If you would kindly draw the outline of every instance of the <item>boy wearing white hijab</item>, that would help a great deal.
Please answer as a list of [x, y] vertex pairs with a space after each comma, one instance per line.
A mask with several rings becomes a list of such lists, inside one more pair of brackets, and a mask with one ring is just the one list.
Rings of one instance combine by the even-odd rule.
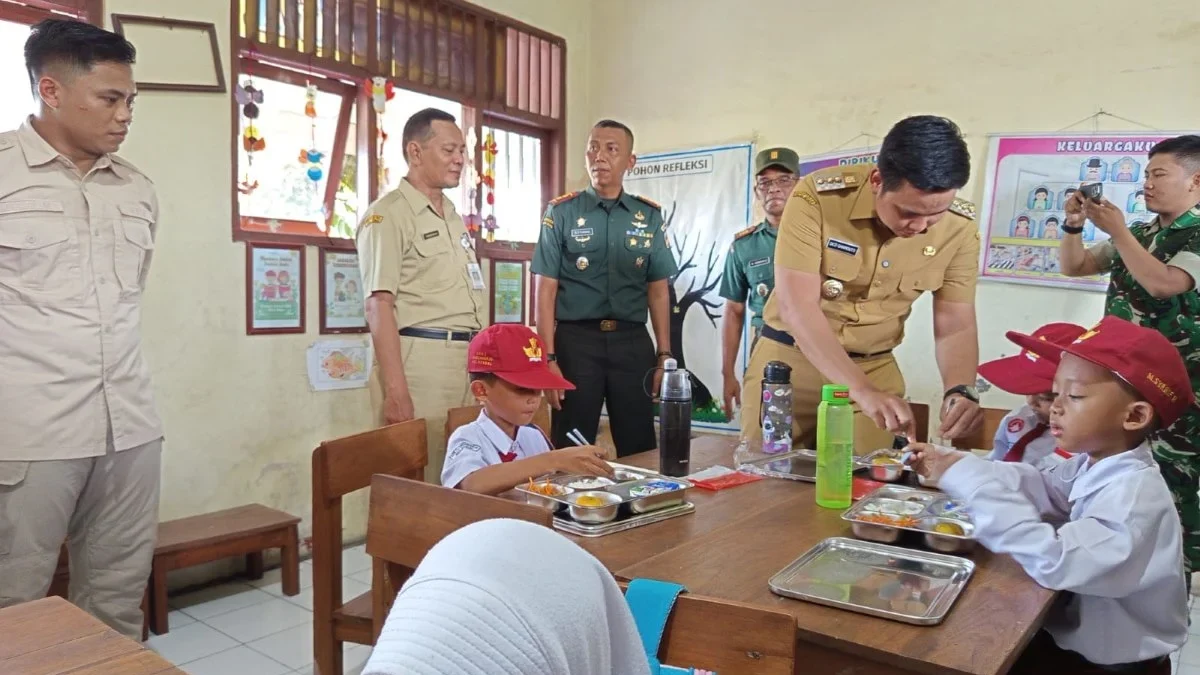
[[497, 495], [538, 476], [558, 472], [609, 477], [614, 472], [605, 460], [606, 450], [593, 445], [553, 451], [544, 433], [530, 423], [542, 403], [544, 389], [574, 389], [574, 385], [549, 370], [542, 341], [530, 328], [517, 324], [495, 324], [480, 332], [469, 344], [468, 361], [472, 394], [484, 406], [477, 419], [456, 429], [449, 439], [441, 479], [442, 485], [485, 494]]

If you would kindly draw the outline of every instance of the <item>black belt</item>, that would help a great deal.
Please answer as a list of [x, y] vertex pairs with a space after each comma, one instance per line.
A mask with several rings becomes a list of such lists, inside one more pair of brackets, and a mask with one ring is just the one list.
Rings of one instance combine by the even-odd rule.
[[414, 327], [409, 327], [398, 330], [401, 336], [446, 341], [470, 342], [478, 333], [478, 331], [451, 331], [440, 329], [434, 329]]
[[641, 328], [646, 328], [644, 323], [612, 319], [602, 319], [600, 320], [586, 320], [558, 321], [558, 323], [567, 325], [576, 326], [598, 330], [602, 332], [611, 332]]
[[[761, 330], [761, 336], [787, 346], [795, 346], [795, 340], [789, 333], [774, 328], [764, 323]], [[869, 354], [847, 352], [847, 355], [853, 359], [863, 359], [881, 356], [891, 353], [892, 349]]]

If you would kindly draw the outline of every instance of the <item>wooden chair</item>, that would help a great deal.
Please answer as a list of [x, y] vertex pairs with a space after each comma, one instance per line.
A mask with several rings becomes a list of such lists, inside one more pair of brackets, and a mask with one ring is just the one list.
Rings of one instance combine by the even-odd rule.
[[930, 409], [928, 405], [910, 401], [909, 404], [914, 416], [914, 422], [916, 429], [916, 441], [922, 443], [928, 442], [929, 437]]
[[373, 644], [374, 636], [371, 595], [367, 593], [343, 603], [342, 592], [342, 497], [371, 485], [372, 475], [387, 474], [421, 480], [428, 460], [426, 423], [424, 419], [414, 420], [323, 443], [312, 454], [313, 497], [312, 540], [314, 635], [314, 657], [317, 675], [340, 675], [343, 671], [343, 642]]
[[[754, 673], [758, 675], [792, 675], [794, 668], [797, 629], [794, 617], [787, 613], [749, 605], [683, 593], [678, 598], [664, 632], [659, 657], [667, 664], [713, 671], [717, 673]], [[622, 590], [629, 584], [621, 583]]]
[[[453, 431], [459, 427], [473, 421], [477, 418], [482, 407], [481, 404], [449, 409], [445, 426], [445, 436], [448, 441]], [[545, 399], [535, 414], [532, 422], [549, 437], [551, 427], [550, 406]]]
[[434, 545], [451, 533], [465, 526], [479, 521], [496, 518], [519, 519], [551, 528], [553, 513], [547, 509], [519, 502], [427, 484], [394, 476], [376, 475], [371, 483], [367, 538], [367, 552], [373, 559], [374, 637], [378, 637], [391, 606], [402, 584]]
[[1011, 410], [1006, 409], [992, 408], [983, 408], [983, 423], [978, 432], [970, 436], [953, 440], [954, 447], [965, 450], [980, 449], [986, 449], [990, 450], [993, 446], [993, 440], [1002, 420]]

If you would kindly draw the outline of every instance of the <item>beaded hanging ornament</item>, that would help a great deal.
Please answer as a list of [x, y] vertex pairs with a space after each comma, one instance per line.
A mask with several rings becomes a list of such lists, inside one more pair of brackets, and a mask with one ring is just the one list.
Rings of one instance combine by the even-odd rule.
[[254, 153], [264, 150], [266, 146], [265, 140], [258, 128], [256, 121], [260, 114], [260, 106], [263, 102], [263, 92], [255, 87], [252, 77], [247, 77], [244, 83], [235, 90], [235, 100], [241, 107], [243, 122], [242, 142], [244, 150], [247, 154], [247, 168], [237, 186], [240, 193], [248, 195], [258, 188], [258, 181], [252, 178], [251, 173], [253, 167]]
[[471, 126], [467, 133], [466, 142], [467, 157], [464, 165], [464, 169], [467, 188], [467, 206], [468, 212], [464, 217], [465, 224], [469, 232], [473, 235], [477, 234], [481, 228], [482, 220], [478, 210], [477, 200], [481, 177], [475, 166], [477, 139], [474, 126]]
[[299, 156], [300, 163], [307, 166], [306, 173], [309, 179], [315, 183], [320, 181], [324, 174], [321, 163], [325, 155], [316, 149], [316, 100], [317, 90], [316, 86], [309, 84], [306, 88], [305, 115], [310, 118], [311, 144], [308, 149], [301, 149]]
[[384, 117], [387, 102], [393, 99], [395, 95], [393, 84], [384, 77], [373, 77], [364, 81], [364, 88], [371, 100], [373, 109], [376, 115], [377, 136], [376, 151], [379, 186], [390, 186], [389, 173], [384, 160], [384, 150], [388, 135], [384, 129]]
[[485, 240], [490, 243], [495, 241], [495, 233], [498, 227], [495, 215], [495, 169], [497, 149], [494, 133], [490, 128], [482, 145], [483, 157], [483, 168], [482, 183], [484, 187], [485, 200], [489, 213], [483, 220], [482, 226], [485, 231]]

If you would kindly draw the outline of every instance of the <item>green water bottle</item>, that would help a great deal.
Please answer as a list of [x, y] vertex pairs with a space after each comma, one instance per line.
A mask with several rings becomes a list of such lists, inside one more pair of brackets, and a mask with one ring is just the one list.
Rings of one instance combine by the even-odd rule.
[[823, 386], [821, 402], [818, 409], [817, 432], [816, 502], [821, 507], [833, 509], [845, 509], [850, 507], [852, 502], [852, 478], [854, 463], [853, 441], [854, 437], [853, 409], [850, 404], [849, 387], [829, 384]]

